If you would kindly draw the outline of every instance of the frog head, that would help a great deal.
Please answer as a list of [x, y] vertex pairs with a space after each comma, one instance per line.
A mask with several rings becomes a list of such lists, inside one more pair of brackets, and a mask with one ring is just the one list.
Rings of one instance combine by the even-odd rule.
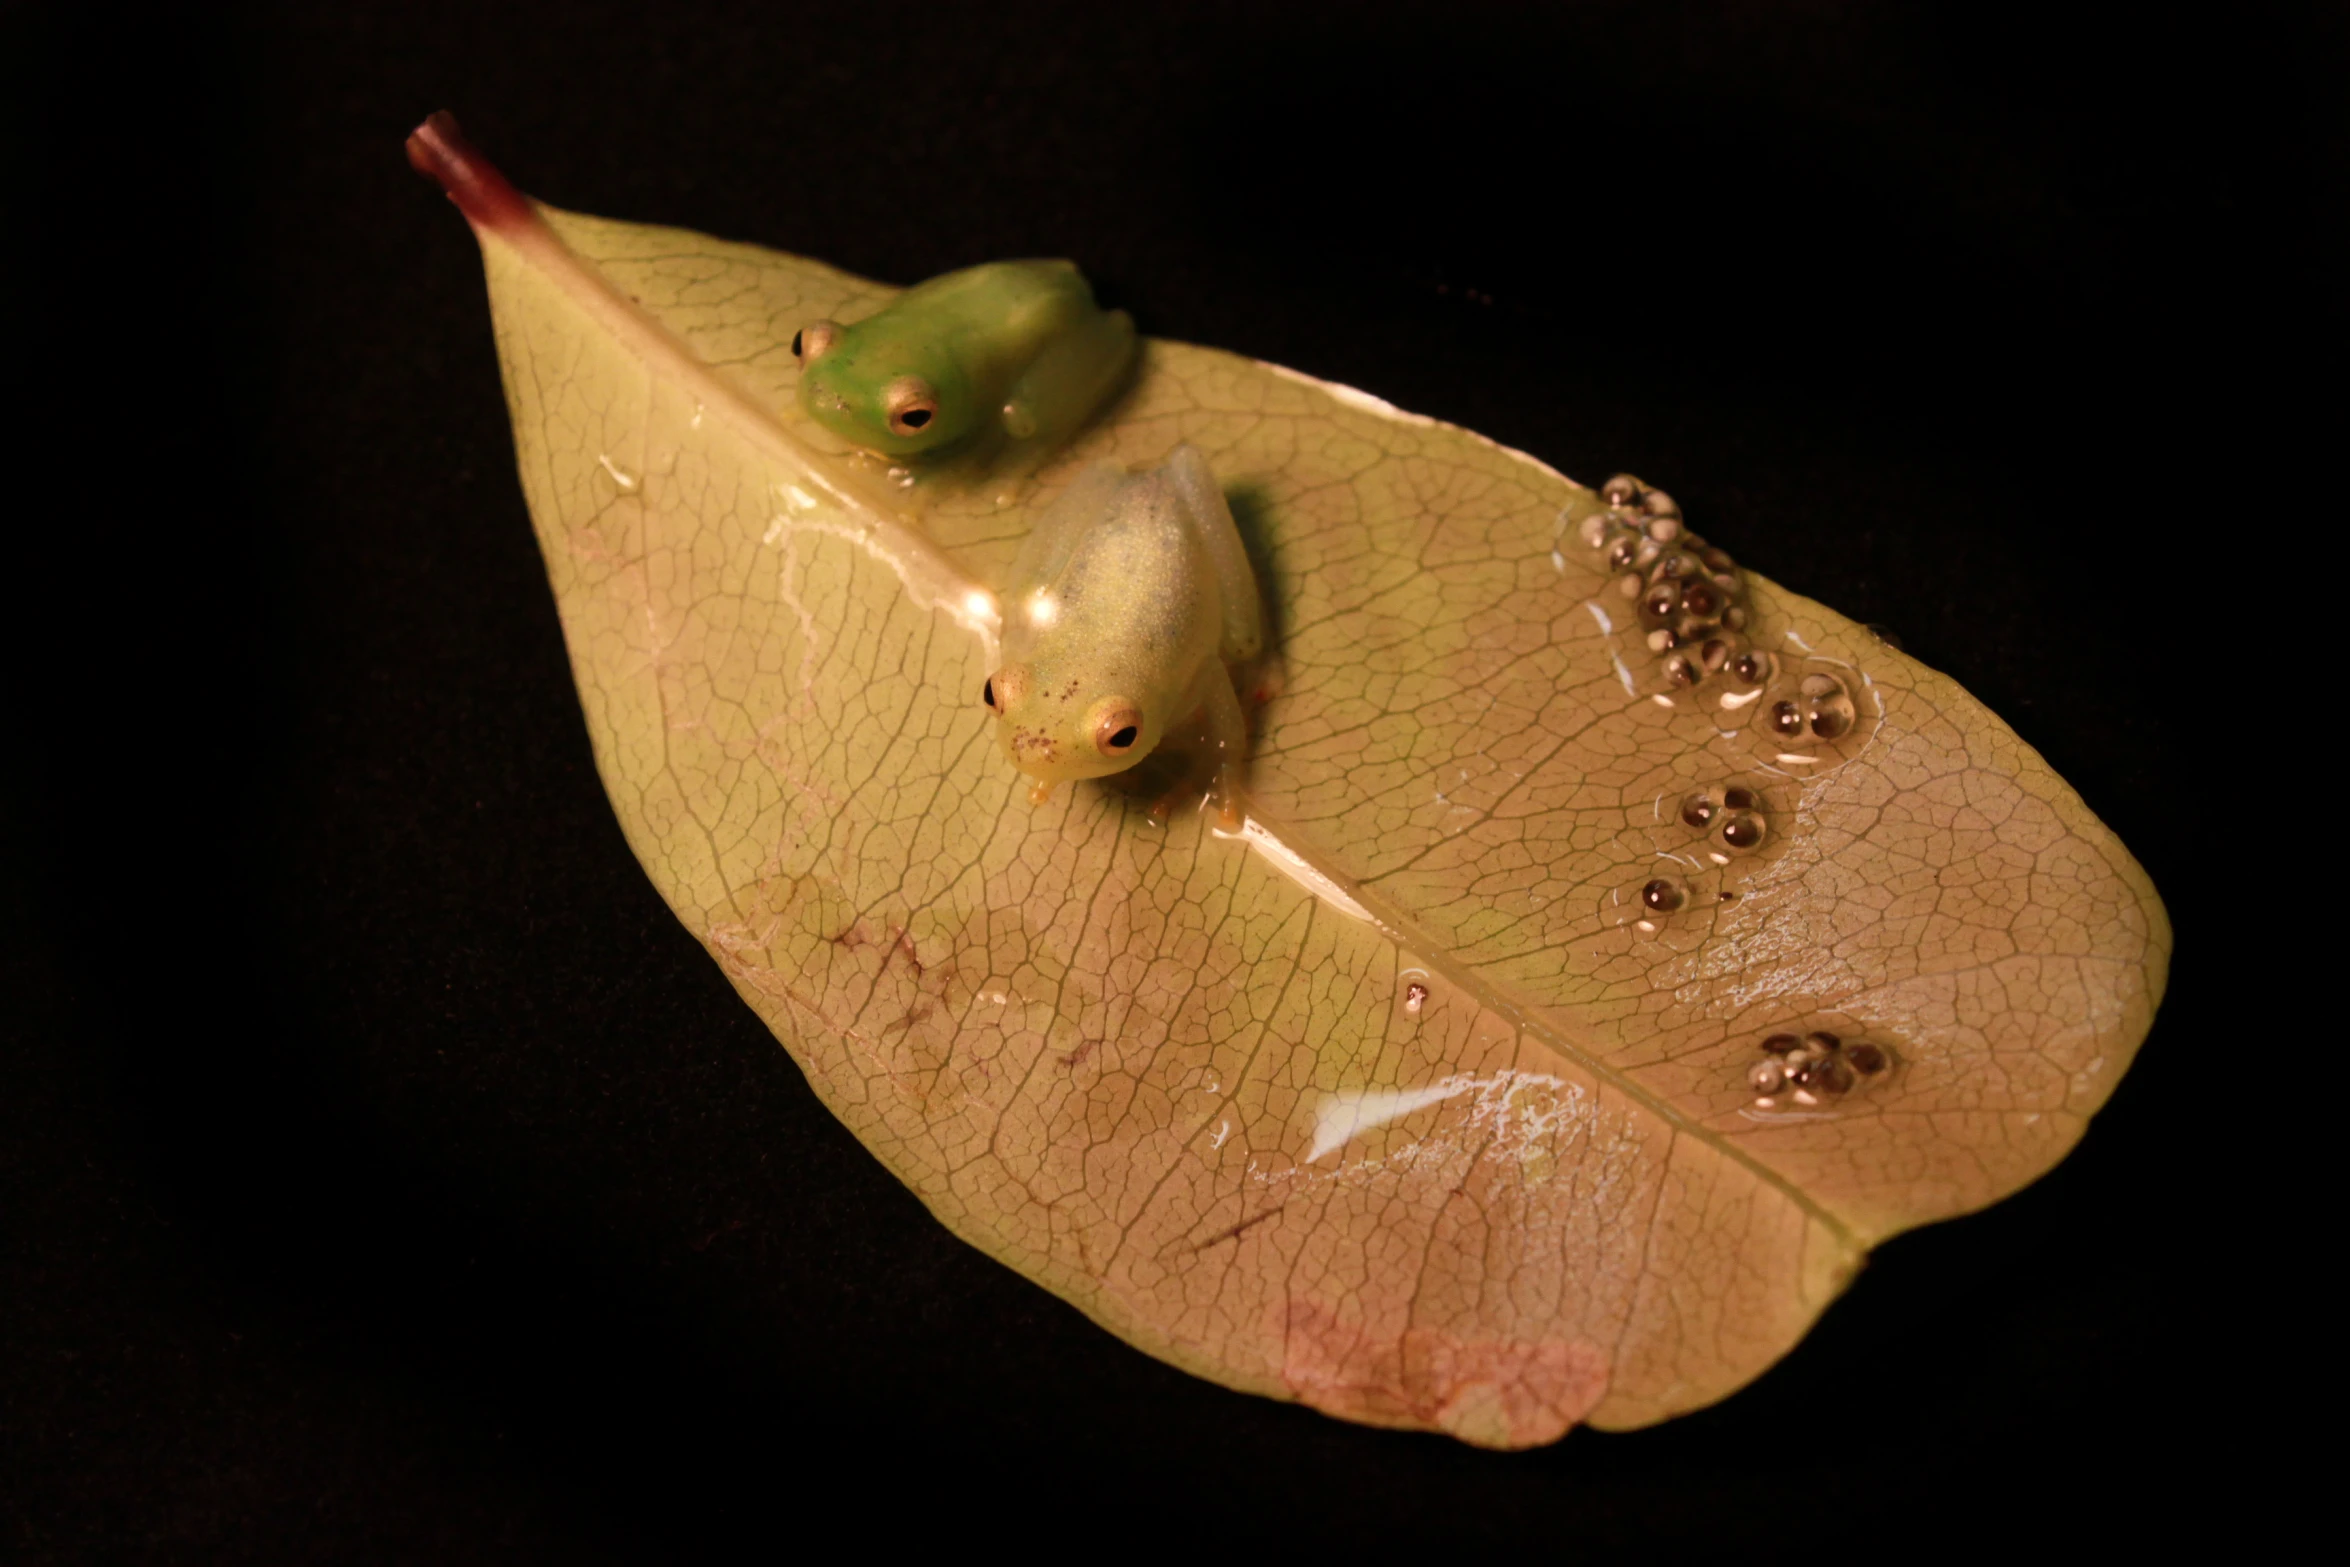
[[950, 345], [913, 340], [878, 323], [846, 326], [819, 320], [795, 332], [792, 348], [802, 370], [800, 393], [803, 408], [821, 425], [862, 447], [891, 457], [915, 457], [953, 445], [979, 427], [982, 415], [969, 380]]
[[1016, 768], [1048, 786], [1059, 781], [1102, 777], [1121, 772], [1150, 754], [1163, 736], [1166, 715], [1128, 694], [1129, 681], [1089, 678], [1072, 669], [1012, 661], [994, 672], [984, 683], [981, 699], [998, 720], [999, 742]]

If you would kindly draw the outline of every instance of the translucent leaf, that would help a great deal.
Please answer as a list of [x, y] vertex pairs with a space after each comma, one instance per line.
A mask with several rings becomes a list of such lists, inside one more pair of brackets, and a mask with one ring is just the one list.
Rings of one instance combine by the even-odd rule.
[[[957, 1233], [1149, 1352], [1231, 1387], [1499, 1447], [1551, 1441], [1576, 1422], [1635, 1427], [1720, 1399], [1785, 1354], [1886, 1235], [1999, 1200], [2060, 1160], [2126, 1068], [2160, 999], [2170, 935], [2136, 862], [2030, 748], [1961, 689], [1829, 610], [1746, 573], [1739, 585], [1767, 683], [1675, 685], [1584, 527], [1601, 500], [1530, 458], [1352, 391], [1210, 349], [1152, 341], [1132, 395], [1010, 505], [977, 491], [914, 499], [795, 416], [791, 333], [810, 318], [856, 319], [892, 290], [764, 249], [534, 207], [436, 121], [410, 144], [480, 237], [524, 486], [558, 601], [602, 778], [646, 872], [843, 1121]], [[1089, 784], [1032, 808], [975, 695], [991, 665], [995, 585], [1030, 517], [1092, 456], [1153, 464], [1184, 440], [1206, 452], [1258, 546], [1279, 653], [1264, 682], [1244, 835]], [[1811, 681], [1850, 709], [1848, 733], [1780, 740], [1766, 716]], [[1774, 1086], [1765, 1039], [1821, 1031], [1843, 1040], [1837, 1071]], [[1757, 794], [1760, 845], [1725, 840], [1728, 787]], [[1681, 818], [1692, 793], [1716, 808], [1703, 831]]]

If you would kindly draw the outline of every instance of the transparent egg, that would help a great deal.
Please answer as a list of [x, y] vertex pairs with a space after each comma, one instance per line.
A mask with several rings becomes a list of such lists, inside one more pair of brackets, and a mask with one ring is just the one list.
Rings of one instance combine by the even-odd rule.
[[1857, 717], [1857, 710], [1848, 691], [1838, 678], [1822, 673], [1805, 675], [1799, 686], [1805, 726], [1811, 735], [1824, 740], [1836, 740], [1851, 732]]
[[1738, 653], [1740, 640], [1733, 635], [1711, 635], [1702, 641], [1697, 650], [1697, 658], [1702, 669], [1709, 675], [1722, 672], [1730, 666]]
[[1679, 911], [1688, 901], [1688, 886], [1680, 877], [1664, 876], [1651, 879], [1641, 888], [1640, 897], [1642, 905], [1652, 913], [1669, 914]]
[[1726, 810], [1715, 835], [1724, 846], [1738, 853], [1750, 853], [1761, 847], [1767, 836], [1767, 820], [1760, 811], [1750, 810]]

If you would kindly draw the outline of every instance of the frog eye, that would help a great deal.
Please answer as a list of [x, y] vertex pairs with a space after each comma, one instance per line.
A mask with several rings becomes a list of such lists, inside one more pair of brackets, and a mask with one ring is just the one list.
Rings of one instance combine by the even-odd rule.
[[1143, 715], [1132, 702], [1120, 700], [1107, 703], [1098, 711], [1094, 726], [1094, 742], [1098, 751], [1106, 757], [1118, 758], [1130, 755], [1139, 741]]
[[841, 330], [837, 323], [821, 319], [804, 327], [795, 333], [791, 345], [792, 352], [802, 368], [829, 352], [836, 344]]
[[903, 436], [918, 435], [934, 421], [940, 408], [935, 389], [923, 378], [909, 375], [894, 380], [883, 390], [882, 405], [891, 432]]

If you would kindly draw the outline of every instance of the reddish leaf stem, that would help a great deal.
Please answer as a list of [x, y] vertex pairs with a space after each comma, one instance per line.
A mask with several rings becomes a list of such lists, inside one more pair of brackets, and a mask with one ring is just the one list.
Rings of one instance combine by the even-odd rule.
[[537, 222], [529, 201], [465, 137], [452, 114], [439, 110], [428, 117], [407, 139], [406, 148], [412, 167], [440, 184], [448, 196], [477, 228], [510, 232]]

